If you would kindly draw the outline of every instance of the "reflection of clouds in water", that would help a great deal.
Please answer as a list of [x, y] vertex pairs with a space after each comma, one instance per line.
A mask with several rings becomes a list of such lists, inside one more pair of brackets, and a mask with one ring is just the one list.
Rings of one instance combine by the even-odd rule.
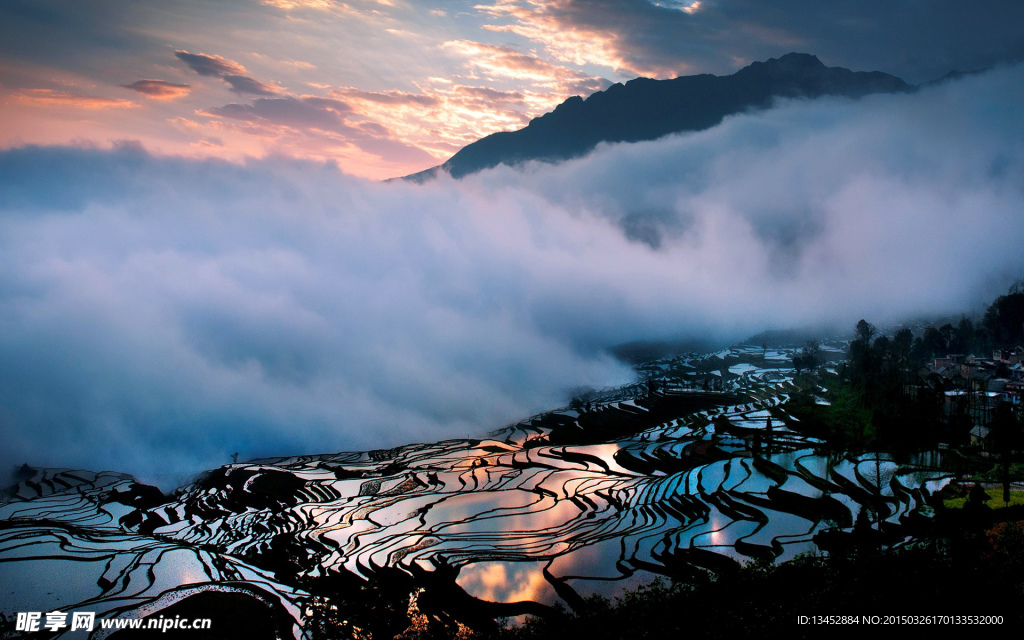
[[502, 490], [503, 491], [477, 492], [451, 495], [442, 502], [436, 505], [423, 517], [427, 525], [443, 527], [450, 534], [463, 531], [488, 530], [495, 527], [495, 523], [502, 522], [509, 516], [502, 515], [508, 510], [521, 510], [529, 514], [538, 509], [544, 509], [549, 498], [528, 491]]
[[456, 582], [469, 594], [482, 600], [505, 603], [526, 601], [543, 602], [554, 602], [557, 598], [553, 588], [543, 575], [544, 563], [512, 562], [480, 562], [463, 567]]
[[[578, 520], [581, 512], [579, 507], [571, 501], [523, 491], [505, 490], [476, 495], [470, 494], [453, 496], [431, 509], [425, 517], [425, 522], [458, 546], [473, 545], [479, 539], [477, 534], [488, 534], [490, 544], [498, 548], [515, 548], [525, 539], [532, 539], [535, 534], [554, 533], [582, 527]], [[567, 542], [555, 538], [542, 547], [544, 553], [558, 553], [566, 550]], [[562, 481], [575, 475], [561, 477]]]

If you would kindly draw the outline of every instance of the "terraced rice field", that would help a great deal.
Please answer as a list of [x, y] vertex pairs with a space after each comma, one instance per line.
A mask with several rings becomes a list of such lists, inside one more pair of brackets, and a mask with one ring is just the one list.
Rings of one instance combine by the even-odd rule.
[[[761, 366], [751, 353], [737, 351], [665, 362], [658, 391], [611, 392], [580, 411], [562, 409], [505, 428], [486, 438], [411, 445], [389, 450], [292, 457], [228, 465], [167, 497], [124, 474], [45, 469], [19, 484], [0, 506], [0, 577], [5, 611], [96, 611], [99, 617], [143, 617], [204, 591], [232, 592], [254, 597], [286, 620], [287, 634], [304, 637], [304, 579], [346, 572], [370, 579], [394, 569], [424, 580], [443, 581], [479, 600], [506, 604], [509, 615], [561, 601], [571, 605], [592, 592], [608, 594], [662, 574], [760, 558], [782, 560], [817, 549], [817, 533], [850, 528], [859, 510], [870, 507], [890, 533], [925, 512], [925, 498], [948, 480], [942, 473], [870, 455], [856, 457], [819, 453], [820, 442], [800, 434], [785, 409], [793, 383], [777, 355]], [[698, 391], [681, 375], [724, 368], [730, 374], [718, 392]], [[586, 435], [595, 432], [614, 435], [595, 442]]]

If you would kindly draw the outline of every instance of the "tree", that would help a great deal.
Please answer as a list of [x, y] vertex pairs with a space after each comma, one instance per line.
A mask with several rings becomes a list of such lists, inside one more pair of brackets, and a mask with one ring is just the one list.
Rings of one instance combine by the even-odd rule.
[[1009, 504], [1010, 498], [1010, 465], [1013, 455], [1022, 445], [1021, 425], [1011, 406], [1007, 403], [1002, 403], [994, 411], [990, 425], [989, 440], [994, 451], [999, 457], [1003, 488], [1003, 499], [1005, 504]]
[[991, 342], [990, 347], [997, 348], [1016, 345], [1024, 342], [1024, 293], [1021, 282], [1016, 282], [1010, 289], [1008, 294], [998, 297], [988, 308], [983, 317], [982, 324]]
[[962, 317], [955, 331], [955, 339], [957, 343], [957, 347], [955, 351], [966, 353], [974, 353], [979, 347], [976, 342], [976, 333], [972, 321], [966, 317]]
[[931, 358], [948, 355], [949, 351], [947, 341], [940, 331], [932, 326], [930, 326], [925, 329], [922, 339], [923, 350], [927, 355], [926, 357]]
[[820, 346], [817, 340], [808, 340], [800, 353], [793, 357], [793, 364], [797, 374], [800, 375], [802, 369], [810, 370], [819, 364], [818, 355], [820, 351]]
[[951, 353], [963, 353], [962, 346], [958, 343], [955, 330], [949, 322], [937, 329], [941, 337], [947, 351]]
[[820, 344], [817, 340], [811, 339], [806, 342], [803, 351], [806, 356], [811, 358], [814, 362], [814, 364], [817, 364], [820, 351]]
[[870, 344], [877, 331], [876, 327], [865, 320], [861, 318], [858, 322], [855, 328], [857, 337], [856, 340], [862, 342], [865, 346]]
[[849, 363], [850, 381], [862, 394], [869, 396], [874, 385], [875, 369], [875, 355], [872, 349], [872, 339], [877, 332], [876, 328], [862, 318], [855, 327], [856, 338], [849, 344]]
[[896, 374], [902, 393], [906, 393], [909, 385], [913, 382], [915, 377], [913, 351], [913, 336], [911, 330], [904, 327], [895, 333], [891, 342], [890, 349], [891, 362]]

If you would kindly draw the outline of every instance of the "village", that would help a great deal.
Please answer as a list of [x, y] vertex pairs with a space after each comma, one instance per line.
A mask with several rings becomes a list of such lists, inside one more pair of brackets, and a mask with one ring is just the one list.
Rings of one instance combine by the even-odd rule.
[[967, 414], [973, 425], [970, 434], [972, 444], [980, 445], [984, 449], [988, 443], [991, 430], [989, 426], [995, 411], [1001, 404], [1010, 404], [1019, 421], [1023, 415], [1022, 394], [1024, 390], [1024, 347], [1018, 346], [1012, 349], [995, 349], [990, 359], [971, 355], [951, 354], [934, 360], [919, 371], [921, 377], [941, 383], [948, 389], [944, 393], [944, 414], [948, 416]]

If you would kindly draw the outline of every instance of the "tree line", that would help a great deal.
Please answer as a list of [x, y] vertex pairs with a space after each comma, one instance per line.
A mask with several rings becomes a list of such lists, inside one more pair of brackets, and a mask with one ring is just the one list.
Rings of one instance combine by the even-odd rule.
[[914, 339], [912, 345], [912, 356], [920, 362], [951, 354], [973, 354], [989, 353], [994, 350], [1024, 345], [1024, 281], [1018, 281], [1011, 286], [1007, 294], [1000, 296], [988, 306], [979, 324], [966, 317], [961, 318], [956, 326], [947, 323], [939, 327], [928, 326], [920, 337]]
[[[816, 423], [835, 444], [855, 449], [918, 450], [944, 442], [967, 445], [979, 410], [989, 411], [984, 398], [973, 392], [969, 381], [959, 383], [923, 371], [923, 367], [935, 358], [955, 354], [991, 355], [992, 350], [1024, 345], [1024, 285], [1019, 281], [989, 305], [978, 325], [966, 316], [955, 325], [929, 326], [917, 337], [909, 328], [902, 328], [890, 336], [880, 335], [876, 327], [863, 318], [856, 324], [854, 339], [849, 343], [846, 362], [838, 368], [838, 383], [830, 392], [831, 407], [811, 406], [814, 400], [807, 398], [800, 414]], [[992, 431], [991, 442], [999, 449], [1017, 448], [1021, 418], [1008, 406], [998, 406], [985, 419]], [[818, 365], [818, 343], [811, 341], [792, 360], [798, 375], [804, 370], [812, 370]], [[964, 385], [964, 401], [946, 406], [945, 392], [958, 388], [958, 384]]]

